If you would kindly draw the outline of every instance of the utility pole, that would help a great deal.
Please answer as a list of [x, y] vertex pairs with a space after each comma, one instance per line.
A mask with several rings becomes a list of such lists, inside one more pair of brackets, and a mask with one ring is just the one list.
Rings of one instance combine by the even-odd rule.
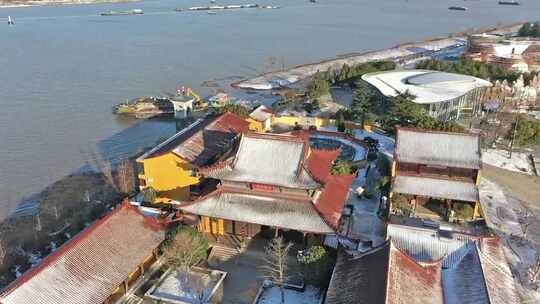
[[511, 160], [512, 156], [513, 148], [516, 135], [517, 131], [517, 129], [519, 122], [519, 114], [520, 113], [516, 114], [516, 119], [514, 128], [513, 133], [512, 139], [510, 145], [509, 157]]

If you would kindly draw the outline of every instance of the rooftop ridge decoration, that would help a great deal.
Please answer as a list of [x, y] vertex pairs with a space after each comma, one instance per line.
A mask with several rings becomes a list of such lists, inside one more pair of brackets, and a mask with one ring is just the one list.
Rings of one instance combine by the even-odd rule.
[[[144, 216], [140, 210], [126, 199], [118, 206], [102, 218], [77, 234], [56, 250], [47, 256], [37, 265], [26, 272], [20, 277], [9, 285], [0, 294], [0, 303], [6, 304], [19, 303], [21, 297], [26, 299], [24, 303], [49, 303], [55, 299], [53, 303], [69, 303], [70, 296], [57, 289], [78, 289], [77, 285], [83, 284], [83, 281], [88, 281], [99, 278], [102, 286], [88, 284], [98, 289], [94, 290], [88, 289], [72, 295], [78, 297], [87, 296], [86, 301], [94, 302], [99, 298], [101, 302], [106, 300], [112, 290], [102, 290], [107, 280], [111, 280], [110, 286], [114, 290], [122, 281], [116, 282], [119, 276], [124, 276], [119, 272], [126, 271], [125, 276], [134, 269], [119, 269], [127, 266], [128, 262], [139, 263], [143, 260], [135, 262], [136, 257], [127, 260], [120, 256], [124, 262], [121, 266], [115, 265], [114, 274], [106, 278], [103, 273], [96, 273], [92, 275], [88, 272], [105, 271], [106, 267], [94, 268], [92, 258], [85, 258], [71, 252], [76, 250], [84, 252], [98, 259], [104, 258], [77, 247], [84, 246], [84, 241], [93, 242], [89, 238], [99, 231], [102, 234], [112, 236], [112, 227], [100, 229], [114, 220], [119, 221], [118, 216], [127, 217], [129, 213], [135, 214], [141, 219], [143, 225], [138, 229], [149, 231], [155, 231], [154, 235], [148, 234], [136, 246], [150, 246], [154, 248], [144, 248], [145, 252], [139, 252], [135, 255], [146, 255], [148, 251], [155, 248], [164, 238], [165, 234], [163, 228], [164, 223], [152, 218]], [[20, 289], [39, 275], [46, 276], [41, 278], [45, 282], [37, 283], [42, 289], [47, 287], [42, 284], [62, 284], [51, 289], [50, 294], [30, 287], [30, 290]], [[88, 249], [106, 250], [110, 248], [97, 245]], [[36, 293], [36, 299], [29, 297], [28, 293]], [[97, 241], [108, 241], [99, 237], [95, 237]], [[118, 228], [119, 223], [111, 223]], [[57, 278], [65, 273], [66, 277]], [[109, 255], [109, 259], [116, 258]], [[62, 264], [69, 263], [69, 267]], [[48, 274], [43, 272], [50, 270]], [[83, 264], [80, 260], [85, 259]], [[78, 261], [82, 265], [77, 265]], [[73, 281], [73, 286], [69, 285]], [[60, 299], [60, 294], [64, 295]]]
[[320, 187], [306, 167], [306, 163], [310, 150], [309, 145], [304, 138], [296, 135], [291, 135], [260, 133], [242, 133], [236, 152], [228, 167], [222, 165], [203, 170], [208, 177], [224, 180], [247, 183], [258, 183], [279, 186], [288, 188], [309, 189], [315, 189]]
[[227, 112], [215, 117], [208, 117], [198, 120], [149, 151], [140, 156], [136, 161], [141, 161], [147, 158], [157, 157], [167, 153], [171, 152], [199, 167], [206, 165], [217, 155], [223, 152], [224, 147], [240, 133], [249, 131], [249, 123], [234, 113]]
[[442, 134], [460, 136], [462, 135], [474, 137], [478, 137], [478, 134], [472, 132], [462, 131], [449, 131], [439, 130], [425, 129], [408, 126], [396, 126], [396, 129], [400, 129], [406, 131], [416, 132], [421, 133]]
[[261, 225], [273, 226], [313, 233], [320, 233], [324, 234], [335, 233], [332, 227], [329, 226], [319, 214], [317, 209], [309, 199], [289, 196], [277, 193], [258, 193], [223, 187], [221, 187], [209, 194], [196, 200], [177, 205], [176, 208], [188, 213], [237, 221], [253, 223]]
[[450, 167], [477, 169], [481, 169], [481, 158], [480, 139], [478, 134], [430, 131], [420, 129], [396, 127], [396, 137], [395, 160], [403, 162], [430, 165], [440, 165]]

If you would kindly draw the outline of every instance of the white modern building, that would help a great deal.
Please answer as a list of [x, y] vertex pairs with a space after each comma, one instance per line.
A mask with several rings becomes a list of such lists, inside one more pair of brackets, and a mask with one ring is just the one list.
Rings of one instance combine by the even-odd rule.
[[389, 97], [394, 97], [407, 92], [415, 97], [413, 100], [415, 103], [424, 105], [431, 116], [446, 120], [457, 119], [461, 117], [464, 112], [471, 113], [478, 113], [481, 109], [480, 100], [482, 92], [485, 88], [493, 86], [490, 82], [479, 78], [466, 75], [426, 70], [395, 70], [390, 71], [370, 73], [363, 75], [362, 79], [372, 85], [383, 95]]

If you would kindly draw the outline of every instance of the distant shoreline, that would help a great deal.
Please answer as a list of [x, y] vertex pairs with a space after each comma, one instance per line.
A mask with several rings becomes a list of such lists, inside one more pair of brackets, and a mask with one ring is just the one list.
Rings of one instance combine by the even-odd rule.
[[277, 89], [297, 82], [308, 78], [318, 72], [323, 72], [329, 70], [337, 70], [345, 64], [350, 66], [361, 63], [385, 60], [391, 60], [416, 54], [408, 49], [412, 47], [428, 50], [438, 50], [451, 47], [464, 42], [468, 34], [487, 33], [500, 33], [504, 34], [517, 31], [523, 23], [520, 22], [510, 24], [479, 28], [461, 32], [453, 33], [445, 37], [437, 37], [427, 38], [420, 41], [400, 43], [394, 47], [377, 50], [368, 50], [364, 52], [357, 52], [339, 56], [313, 63], [302, 64], [280, 71], [272, 71], [249, 78], [234, 82], [230, 85], [235, 88], [253, 90], [268, 90]]
[[77, 5], [97, 4], [116, 3], [123, 3], [140, 2], [143, 0], [74, 0], [47, 0], [41, 1], [35, 0], [23, 1], [25, 0], [20, 1], [16, 1], [12, 3], [10, 2], [6, 3], [6, 2], [0, 0], [0, 9], [5, 8], [22, 8], [26, 7], [49, 6]]

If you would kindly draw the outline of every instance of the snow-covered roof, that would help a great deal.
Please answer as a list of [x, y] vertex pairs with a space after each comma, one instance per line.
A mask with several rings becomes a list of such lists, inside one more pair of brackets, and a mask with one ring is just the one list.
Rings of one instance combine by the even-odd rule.
[[442, 281], [444, 292], [444, 303], [453, 304], [486, 304], [519, 303], [513, 278], [501, 246], [499, 237], [476, 237], [464, 234], [454, 233], [449, 237], [440, 236], [436, 230], [423, 228], [388, 224], [388, 236], [394, 245], [419, 262], [439, 260], [442, 264]]
[[478, 194], [478, 190], [475, 184], [471, 182], [467, 182], [443, 179], [430, 178], [426, 177], [398, 175], [393, 179], [391, 192], [429, 197], [473, 202], [477, 202], [479, 198]]
[[503, 253], [499, 238], [489, 237], [484, 238], [455, 233], [448, 237], [440, 236], [435, 230], [423, 228], [389, 224], [388, 229], [389, 240], [383, 245], [364, 253], [340, 250], [328, 290], [325, 304], [343, 304], [350, 303], [365, 304], [396, 303], [405, 304], [410, 303], [419, 304], [423, 303], [468, 304], [500, 304], [504, 303], [515, 304], [519, 303], [513, 278]]
[[303, 139], [297, 136], [268, 134], [244, 134], [240, 141], [236, 155], [229, 163], [206, 170], [200, 171], [206, 176], [222, 180], [239, 182], [269, 184], [291, 188], [314, 189], [320, 187], [320, 184], [316, 182], [306, 169], [305, 164], [306, 157], [309, 146]]
[[450, 238], [441, 237], [436, 230], [417, 227], [406, 226], [394, 224], [387, 225], [387, 235], [396, 246], [418, 261], [431, 261], [443, 259], [443, 268], [455, 267], [467, 252], [469, 247], [473, 244], [474, 238], [468, 236], [463, 234], [455, 234]]
[[217, 117], [208, 117], [198, 120], [154, 148], [147, 152], [137, 159], [139, 161], [149, 158], [156, 157], [171, 152], [188, 161], [198, 166], [204, 166], [211, 162], [228, 148], [233, 140], [239, 133], [248, 131], [249, 127], [249, 123], [242, 118], [232, 113], [227, 112]]
[[490, 82], [476, 77], [465, 75], [435, 71], [425, 70], [398, 70], [363, 74], [362, 79], [374, 86], [385, 96], [396, 96], [407, 91], [415, 97], [414, 102], [421, 104], [430, 104], [448, 101], [462, 96], [476, 88], [493, 86]]
[[114, 290], [127, 279], [129, 274], [138, 267], [149, 254], [154, 249], [165, 239], [165, 233], [156, 220], [144, 217], [137, 208], [126, 201], [105, 217], [87, 228], [43, 260], [40, 264], [31, 269], [6, 288], [0, 295], [0, 304], [41, 304], [104, 303]]
[[395, 159], [399, 162], [411, 163], [459, 168], [481, 169], [481, 153], [479, 136], [475, 134], [441, 132], [404, 128], [398, 128], [396, 138]]
[[419, 263], [397, 248], [392, 242], [389, 241], [367, 253], [358, 255], [349, 255], [343, 251], [339, 252], [328, 290], [325, 304], [344, 304], [348, 303], [367, 304], [378, 304], [382, 303], [393, 304], [431, 304], [444, 303], [441, 279], [441, 264], [437, 262], [427, 263]]
[[319, 214], [311, 201], [278, 197], [265, 196], [259, 195], [222, 191], [218, 190], [203, 199], [177, 207], [186, 212], [206, 216], [256, 224], [308, 232], [325, 234], [334, 233], [334, 231], [322, 218]]
[[249, 116], [253, 119], [257, 121], [262, 122], [267, 121], [267, 120], [272, 118], [273, 114], [272, 110], [264, 105], [261, 105], [251, 112]]
[[493, 48], [494, 50], [495, 55], [501, 57], [510, 57], [513, 55], [520, 55], [531, 45], [529, 44], [531, 43], [515, 41], [517, 42], [509, 41], [505, 41], [504, 43], [498, 44], [494, 44]]

